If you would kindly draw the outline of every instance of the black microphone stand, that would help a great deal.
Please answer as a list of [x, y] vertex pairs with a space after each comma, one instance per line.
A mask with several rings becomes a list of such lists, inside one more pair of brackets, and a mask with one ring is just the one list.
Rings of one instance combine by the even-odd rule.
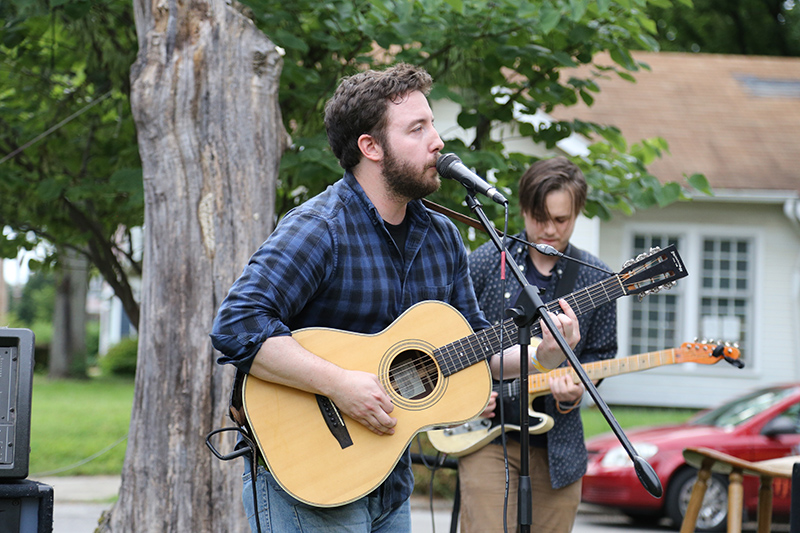
[[[539, 295], [538, 290], [530, 284], [510, 255], [506, 253], [506, 261], [510, 270], [523, 288], [514, 308], [507, 310], [518, 327], [518, 343], [520, 347], [520, 443], [521, 447], [518, 498], [518, 519], [520, 533], [529, 533], [532, 520], [532, 495], [529, 468], [529, 450], [528, 383], [528, 352], [531, 336], [531, 326], [537, 318], [541, 319], [552, 334], [563, 353], [602, 413], [633, 462], [640, 481], [649, 493], [658, 498], [663, 494], [663, 488], [657, 475], [649, 463], [638, 455], [594, 385], [565, 339], [555, 325]], [[466, 205], [475, 213], [499, 252], [506, 251], [504, 244], [492, 227], [472, 189], [467, 188]]]

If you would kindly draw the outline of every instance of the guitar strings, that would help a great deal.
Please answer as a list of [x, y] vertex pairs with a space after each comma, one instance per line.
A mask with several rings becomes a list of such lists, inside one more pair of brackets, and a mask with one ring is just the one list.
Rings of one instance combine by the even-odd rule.
[[[507, 319], [503, 323], [450, 343], [434, 350], [433, 357], [439, 364], [445, 377], [483, 360], [513, 345], [513, 339], [517, 339], [518, 329], [513, 319]], [[662, 257], [652, 257], [640, 266], [630, 268], [623, 274], [615, 275], [574, 293], [564, 298], [578, 315], [604, 304], [612, 301], [626, 294], [622, 281], [622, 276], [628, 279], [643, 271], [650, 269], [654, 264], [665, 261]], [[424, 361], [414, 360], [405, 361], [390, 370], [396, 389], [412, 388], [419, 382], [432, 381], [431, 376], [437, 376], [437, 363], [429, 358]], [[665, 273], [642, 282], [629, 284], [629, 288], [638, 289], [648, 283], [665, 280], [671, 277], [671, 273]], [[560, 306], [557, 300], [544, 305], [549, 312], [560, 312]], [[533, 336], [541, 335], [541, 324], [537, 321], [531, 327]], [[498, 328], [504, 328], [500, 336]], [[385, 373], [381, 378], [386, 379]]]
[[[447, 376], [490, 356], [512, 345], [513, 341], [503, 342], [504, 346], [499, 344], [499, 336], [497, 332], [499, 327], [507, 328], [503, 332], [507, 339], [517, 339], [518, 328], [512, 319], [508, 319], [500, 325], [476, 333], [471, 336], [455, 341], [436, 350], [443, 357], [436, 357], [442, 364], [442, 372]], [[565, 298], [577, 314], [583, 314], [584, 307], [593, 308], [600, 304], [606, 303], [625, 294], [616, 276], [602, 281], [575, 293]], [[561, 309], [557, 300], [545, 305], [546, 309], [551, 312], [557, 312]], [[538, 321], [531, 326], [533, 336], [541, 335], [541, 327]], [[480, 354], [466, 359], [467, 352]], [[488, 340], [488, 346], [480, 341]]]
[[[440, 361], [443, 373], [447, 376], [489, 357], [514, 344], [506, 339], [517, 339], [518, 328], [512, 319], [508, 319], [501, 324], [479, 332], [441, 347], [434, 351], [434, 358]], [[602, 299], [604, 304], [625, 294], [616, 277], [612, 277], [581, 290], [565, 298], [578, 315], [584, 312], [583, 308], [588, 305], [590, 309], [596, 307], [595, 302]], [[428, 376], [437, 372], [435, 362], [429, 360], [422, 367], [422, 372]], [[545, 305], [546, 309], [552, 313], [561, 310], [557, 300]], [[533, 335], [541, 334], [541, 325], [537, 322], [531, 326]], [[503, 335], [506, 340], [501, 345], [498, 332], [500, 326], [504, 328]], [[406, 364], [401, 364], [398, 368], [407, 369]], [[403, 385], [409, 385], [405, 381], [401, 381]], [[605, 288], [609, 285], [610, 291]]]
[[[512, 319], [507, 319], [503, 323], [458, 340], [436, 349], [433, 355], [440, 363], [444, 375], [448, 376], [464, 368], [485, 359], [512, 345], [517, 336], [518, 328]], [[614, 276], [569, 295], [565, 299], [577, 314], [582, 314], [585, 306], [591, 309], [625, 295], [624, 289], [620, 285], [618, 276]], [[392, 380], [398, 388], [411, 386], [415, 374], [420, 377], [437, 374], [436, 363], [430, 360], [420, 364], [410, 360], [401, 363], [389, 372], [397, 371], [400, 375], [392, 374]], [[561, 311], [557, 300], [544, 305], [549, 312]], [[537, 321], [532, 327], [532, 334], [541, 335], [541, 326]], [[499, 327], [505, 328], [502, 333], [506, 340], [500, 344]]]

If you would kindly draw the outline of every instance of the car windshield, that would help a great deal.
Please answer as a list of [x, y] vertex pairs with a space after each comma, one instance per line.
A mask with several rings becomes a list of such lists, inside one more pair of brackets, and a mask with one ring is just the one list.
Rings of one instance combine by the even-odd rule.
[[756, 391], [750, 394], [736, 399], [699, 416], [691, 421], [691, 425], [709, 425], [723, 428], [728, 427], [735, 427], [794, 393], [796, 388], [792, 387], [782, 388], [775, 387]]

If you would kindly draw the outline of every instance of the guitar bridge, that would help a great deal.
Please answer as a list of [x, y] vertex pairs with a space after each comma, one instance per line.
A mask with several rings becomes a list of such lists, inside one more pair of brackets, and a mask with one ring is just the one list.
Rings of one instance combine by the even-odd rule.
[[339, 410], [331, 400], [327, 397], [316, 394], [316, 399], [321, 413], [329, 430], [339, 444], [342, 449], [352, 446], [353, 442], [348, 430]]

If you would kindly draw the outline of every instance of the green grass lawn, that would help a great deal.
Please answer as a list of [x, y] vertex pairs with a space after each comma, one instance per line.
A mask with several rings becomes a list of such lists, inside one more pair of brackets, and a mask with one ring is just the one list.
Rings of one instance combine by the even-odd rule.
[[[623, 429], [641, 426], [659, 425], [684, 422], [698, 411], [691, 409], [663, 408], [630, 407], [610, 406], [611, 413]], [[597, 406], [582, 409], [582, 416], [585, 434], [587, 438], [606, 432], [611, 431], [611, 427]]]
[[134, 387], [133, 379], [113, 378], [94, 378], [87, 380], [62, 380], [52, 381], [43, 376], [35, 375], [32, 397], [29, 473], [32, 477], [57, 474], [78, 475], [119, 474], [122, 468], [127, 441]]

